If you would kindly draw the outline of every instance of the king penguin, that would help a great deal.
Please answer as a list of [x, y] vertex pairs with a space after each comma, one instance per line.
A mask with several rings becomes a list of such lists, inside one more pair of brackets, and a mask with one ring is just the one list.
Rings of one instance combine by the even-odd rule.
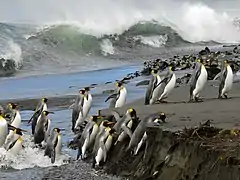
[[11, 122], [10, 124], [15, 127], [18, 128], [20, 128], [21, 122], [21, 116], [19, 110], [17, 110], [17, 104], [11, 103], [9, 103], [9, 108], [11, 111]]
[[228, 98], [227, 93], [231, 90], [233, 83], [233, 72], [231, 66], [229, 65], [227, 60], [226, 60], [222, 63], [224, 63], [222, 67], [220, 82], [219, 89], [219, 93], [218, 98], [223, 98], [223, 96], [226, 98]]
[[196, 101], [196, 102], [200, 100], [199, 98], [199, 94], [203, 89], [207, 81], [208, 75], [207, 71], [204, 65], [202, 60], [197, 60], [195, 70], [191, 78], [190, 87], [190, 101]]
[[108, 97], [105, 101], [106, 103], [109, 99], [113, 98], [113, 101], [114, 103], [111, 102], [110, 107], [111, 109], [112, 106], [116, 108], [118, 107], [122, 107], [125, 104], [127, 95], [127, 90], [123, 83], [124, 82], [120, 82], [120, 81], [116, 83], [117, 88], [117, 92]]
[[35, 111], [33, 115], [28, 122], [28, 125], [32, 120], [32, 133], [33, 135], [35, 131], [35, 127], [37, 123], [38, 118], [39, 118], [43, 111], [47, 111], [47, 105], [48, 99], [46, 98], [42, 98], [41, 101], [40, 101], [35, 109]]
[[90, 87], [86, 87], [84, 88], [85, 92], [84, 102], [83, 109], [83, 116], [85, 119], [88, 115], [92, 105], [92, 96], [90, 91]]
[[77, 96], [73, 107], [72, 116], [72, 131], [75, 132], [75, 130], [78, 125], [77, 123], [83, 119], [83, 112], [84, 98], [85, 90], [81, 89], [80, 91], [79, 89], [79, 92]]
[[22, 149], [23, 147], [23, 140], [21, 131], [18, 129], [19, 130], [14, 130], [15, 137], [16, 139], [10, 143], [6, 150], [13, 155], [18, 155]]
[[0, 112], [0, 147], [3, 146], [4, 142], [5, 143], [6, 138], [8, 134], [8, 124], [6, 120], [3, 116], [3, 112], [1, 110]]
[[91, 115], [90, 120], [86, 126], [81, 136], [79, 143], [77, 159], [81, 156], [81, 160], [82, 159], [86, 158], [86, 153], [89, 148], [93, 145], [96, 135], [97, 135], [100, 123], [100, 120], [103, 118], [100, 116], [92, 116]]
[[150, 82], [147, 89], [145, 99], [145, 105], [152, 104], [154, 104], [157, 100], [157, 99], [159, 96], [159, 91], [161, 87], [162, 86], [157, 86], [159, 83], [160, 85], [161, 79], [158, 73], [158, 70], [152, 70], [151, 75], [152, 73], [152, 76], [150, 80]]
[[44, 155], [49, 157], [50, 159], [51, 157], [51, 163], [54, 163], [55, 161], [55, 159], [57, 159], [61, 153], [62, 143], [61, 137], [60, 130], [59, 128], [54, 128], [51, 135], [48, 139], [47, 144]]
[[159, 96], [160, 96], [158, 100], [161, 102], [168, 97], [168, 96], [174, 88], [176, 83], [176, 76], [174, 72], [172, 71], [174, 70], [172, 66], [169, 66], [169, 68], [168, 72], [164, 78], [157, 86], [161, 86], [161, 88], [163, 91], [163, 93], [160, 93]]

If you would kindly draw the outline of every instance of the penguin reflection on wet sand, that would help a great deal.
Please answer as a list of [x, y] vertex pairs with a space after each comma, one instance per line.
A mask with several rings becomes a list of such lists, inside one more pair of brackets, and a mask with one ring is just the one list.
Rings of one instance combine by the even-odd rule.
[[127, 91], [125, 86], [124, 86], [123, 82], [120, 81], [116, 83], [116, 88], [117, 86], [116, 93], [113, 94], [108, 97], [105, 101], [106, 102], [110, 99], [112, 99], [110, 103], [110, 107], [108, 108], [114, 108], [112, 107], [118, 108], [116, 107], [121, 107], [125, 104], [127, 95]]
[[154, 104], [157, 100], [158, 99], [161, 86], [160, 85], [161, 79], [158, 73], [158, 70], [152, 70], [152, 73], [151, 71], [152, 76], [150, 80], [150, 82], [147, 89], [145, 97], [145, 105], [152, 104]]
[[227, 99], [228, 98], [227, 93], [232, 89], [233, 81], [233, 72], [231, 66], [229, 65], [227, 60], [226, 59], [223, 63], [221, 71], [220, 82], [219, 89], [219, 93], [218, 98], [220, 99], [224, 97]]
[[57, 157], [61, 154], [62, 142], [61, 138], [60, 129], [58, 128], [54, 128], [52, 131], [52, 133], [50, 137], [48, 138], [46, 147], [44, 155], [49, 157], [50, 159], [51, 157], [51, 163], [54, 163], [56, 158], [59, 158]]
[[191, 78], [190, 85], [190, 102], [193, 101], [197, 101], [195, 102], [201, 101], [199, 97], [199, 94], [203, 89], [207, 81], [208, 75], [207, 71], [203, 63], [203, 60], [197, 60], [195, 70]]

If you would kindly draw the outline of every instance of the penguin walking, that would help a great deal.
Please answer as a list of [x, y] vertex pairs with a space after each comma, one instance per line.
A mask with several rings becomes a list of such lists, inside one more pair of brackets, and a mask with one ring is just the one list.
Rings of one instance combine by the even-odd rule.
[[90, 87], [86, 87], [84, 88], [85, 92], [85, 97], [84, 102], [85, 100], [83, 107], [83, 116], [85, 119], [88, 115], [92, 105], [92, 96], [90, 91]]
[[147, 89], [145, 99], [145, 105], [152, 104], [154, 104], [157, 100], [157, 99], [159, 96], [161, 86], [158, 86], [159, 83], [160, 85], [161, 79], [158, 73], [158, 70], [152, 70], [152, 76], [150, 80], [150, 82]]
[[[136, 149], [135, 147], [134, 155], [137, 155], [139, 151], [142, 146], [146, 141], [147, 139], [147, 135], [146, 130], [140, 142], [138, 143]], [[161, 113], [158, 118], [157, 116], [155, 120], [153, 120], [153, 122], [158, 123], [159, 123], [159, 126], [161, 122], [165, 123], [166, 116], [165, 113]]]
[[51, 157], [51, 162], [52, 164], [56, 162], [55, 161], [59, 156], [60, 154], [61, 156], [62, 142], [61, 138], [60, 129], [58, 128], [54, 128], [52, 131], [52, 133], [50, 137], [48, 138], [46, 148], [44, 154], [44, 155], [49, 157], [50, 159]]
[[121, 107], [125, 104], [127, 95], [127, 90], [125, 86], [124, 87], [123, 82], [120, 82], [120, 81], [116, 83], [117, 88], [116, 92], [117, 90], [117, 92], [108, 97], [105, 101], [106, 103], [109, 99], [113, 99], [111, 103], [110, 104], [110, 108], [113, 107], [118, 108], [116, 107]]
[[158, 115], [160, 114], [157, 113], [153, 114], [140, 121], [131, 138], [129, 144], [127, 148], [127, 150], [131, 150], [134, 149], [134, 153], [136, 149], [138, 144], [141, 140], [142, 139], [147, 128], [148, 127], [160, 126], [159, 125], [159, 123], [153, 121], [155, 120], [160, 116]]
[[176, 83], [176, 76], [174, 72], [172, 71], [174, 70], [172, 66], [169, 66], [169, 70], [168, 72], [164, 78], [157, 86], [157, 87], [160, 86], [162, 87], [160, 88], [164, 91], [158, 95], [160, 96], [158, 100], [158, 101], [163, 102], [164, 98], [165, 100], [174, 88]]
[[94, 151], [94, 156], [93, 167], [98, 166], [100, 166], [100, 163], [103, 162], [103, 163], [106, 162], [107, 157], [107, 153], [108, 153], [113, 143], [113, 133], [116, 131], [112, 128], [107, 127], [105, 130], [105, 132], [101, 135], [99, 139], [99, 143], [97, 148], [95, 152]]
[[138, 124], [138, 120], [137, 115], [135, 109], [129, 108], [131, 109], [128, 109], [125, 115], [125, 116], [116, 123], [113, 127], [116, 131], [116, 132], [120, 132], [118, 138], [115, 143], [114, 145], [118, 144], [116, 143], [123, 141], [128, 135], [130, 139], [132, 136], [132, 134], [136, 128]]
[[229, 65], [227, 60], [226, 59], [223, 63], [221, 74], [219, 89], [219, 93], [218, 98], [223, 98], [223, 95], [226, 99], [228, 98], [227, 93], [232, 89], [233, 81], [233, 72], [231, 66]]
[[11, 120], [10, 124], [16, 128], [20, 128], [21, 122], [21, 116], [19, 110], [17, 110], [17, 104], [11, 103], [9, 103], [9, 109], [11, 110], [11, 114], [10, 117], [11, 115]]
[[202, 60], [198, 60], [196, 64], [195, 71], [192, 76], [190, 84], [190, 101], [194, 101], [198, 102], [200, 100], [199, 98], [199, 94], [203, 89], [207, 81], [208, 75], [207, 71], [204, 65]]
[[75, 130], [80, 122], [81, 120], [82, 122], [83, 116], [83, 110], [84, 100], [84, 96], [85, 90], [79, 90], [79, 94], [77, 96], [73, 107], [72, 116], [72, 131], [75, 132]]
[[20, 129], [16, 129], [12, 132], [14, 132], [14, 136], [12, 140], [9, 142], [5, 148], [7, 151], [13, 155], [18, 155], [21, 151], [23, 148], [23, 140], [22, 135], [23, 135]]
[[81, 155], [81, 159], [87, 158], [86, 157], [86, 153], [89, 148], [93, 145], [96, 135], [97, 135], [100, 123], [100, 120], [103, 118], [100, 116], [91, 116], [90, 120], [86, 126], [82, 134], [79, 142], [78, 149], [77, 160]]
[[35, 109], [35, 111], [33, 115], [28, 122], [28, 125], [32, 120], [32, 133], [34, 136], [35, 129], [38, 119], [42, 113], [43, 111], [47, 111], [47, 105], [48, 99], [46, 98], [42, 98], [41, 101], [40, 101]]
[[44, 140], [46, 136], [45, 133], [46, 133], [45, 129], [46, 131], [45, 125], [48, 121], [48, 119], [47, 115], [51, 113], [54, 114], [53, 112], [47, 111], [43, 111], [38, 120], [37, 121], [36, 128], [35, 126], [34, 139], [34, 143], [37, 144], [41, 144]]

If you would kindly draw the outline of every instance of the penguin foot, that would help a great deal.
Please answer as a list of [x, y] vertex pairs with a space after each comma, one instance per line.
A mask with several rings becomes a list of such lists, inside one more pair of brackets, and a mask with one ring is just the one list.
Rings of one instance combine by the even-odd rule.
[[224, 95], [225, 99], [228, 99], [228, 97], [225, 93]]
[[203, 102], [203, 99], [196, 97], [195, 98], [195, 102]]

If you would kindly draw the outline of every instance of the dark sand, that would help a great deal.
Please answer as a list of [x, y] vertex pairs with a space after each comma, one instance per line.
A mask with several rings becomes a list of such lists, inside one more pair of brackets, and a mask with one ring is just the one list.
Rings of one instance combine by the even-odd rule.
[[[128, 104], [121, 108], [115, 109], [122, 114], [129, 108], [131, 107], [136, 109], [137, 113], [141, 119], [153, 113], [160, 111], [166, 113], [168, 118], [166, 124], [164, 124], [164, 128], [173, 130], [177, 130], [186, 127], [190, 127], [194, 126], [199, 125], [199, 123], [210, 119], [213, 120], [212, 124], [217, 127], [230, 129], [234, 127], [239, 128], [240, 126], [239, 112], [240, 98], [240, 83], [234, 83], [231, 91], [229, 94], [229, 99], [217, 99], [218, 93], [218, 81], [209, 81], [200, 95], [203, 99], [203, 102], [195, 103], [188, 103], [189, 97], [189, 86], [187, 85], [175, 88], [169, 96], [168, 103], [157, 104], [153, 105], [144, 105], [144, 98], [143, 98], [132, 103]], [[110, 110], [106, 109], [101, 111], [102, 115], [108, 114]]]

